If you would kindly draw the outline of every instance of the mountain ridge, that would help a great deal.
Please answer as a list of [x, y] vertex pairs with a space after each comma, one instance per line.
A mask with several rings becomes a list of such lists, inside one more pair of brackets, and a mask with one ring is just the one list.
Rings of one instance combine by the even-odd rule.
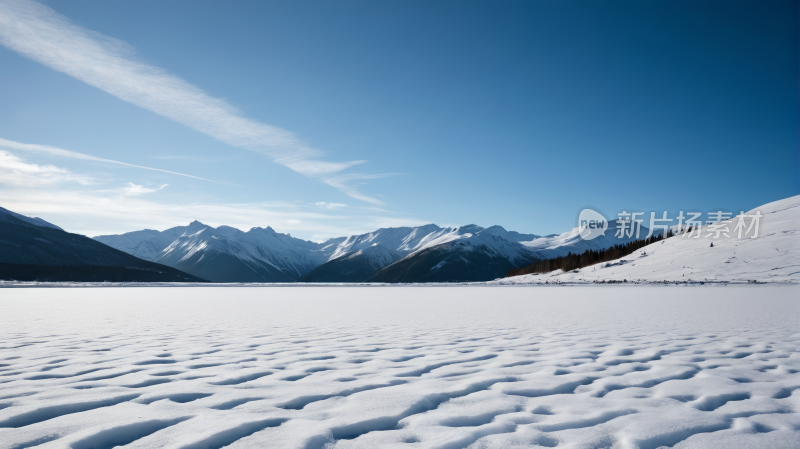
[[[606, 248], [635, 238], [617, 239], [610, 234], [590, 241], [581, 239], [577, 227], [560, 235], [541, 236], [514, 232], [497, 225], [485, 228], [474, 224], [443, 228], [433, 224], [410, 227], [382, 228], [366, 233], [330, 239], [322, 243], [311, 242], [279, 233], [270, 227], [254, 227], [245, 232], [228, 226], [212, 227], [195, 220], [188, 225], [175, 227], [160, 232], [147, 230], [117, 235], [95, 237], [100, 241], [147, 260], [167, 265], [215, 282], [431, 282], [486, 281], [503, 277], [508, 270], [528, 265], [536, 261], [591, 249]], [[642, 227], [640, 232], [647, 233], [647, 228]]]
[[38, 226], [61, 230], [63, 231], [63, 229], [38, 217], [29, 217], [13, 212], [0, 206], [0, 222]]
[[[355, 270], [362, 274], [355, 277], [363, 281], [364, 271], [369, 268], [374, 272], [413, 253], [456, 240], [469, 239], [480, 233], [485, 236], [493, 236], [494, 242], [486, 242], [495, 252], [508, 253], [509, 260], [528, 261], [531, 257], [518, 257], [522, 253], [528, 253], [519, 242], [540, 237], [533, 234], [510, 232], [499, 226], [484, 228], [474, 224], [457, 227], [441, 227], [431, 224], [414, 227], [381, 228], [368, 233], [330, 239], [322, 243], [307, 241], [276, 232], [270, 227], [263, 228], [255, 227], [246, 232], [226, 226], [214, 228], [195, 220], [186, 226], [173, 227], [161, 232], [145, 230], [118, 235], [96, 236], [96, 240], [146, 260], [164, 264], [218, 282], [297, 282], [312, 271], [338, 259], [343, 259], [308, 279], [322, 276], [328, 283], [333, 272], [341, 273], [344, 279], [355, 279], [347, 274]], [[380, 255], [372, 248], [383, 247]]]

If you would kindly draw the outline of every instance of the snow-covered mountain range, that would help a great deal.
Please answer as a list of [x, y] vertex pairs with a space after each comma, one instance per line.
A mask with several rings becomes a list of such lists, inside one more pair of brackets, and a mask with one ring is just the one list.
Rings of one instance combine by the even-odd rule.
[[252, 228], [248, 233], [225, 225], [215, 228], [195, 221], [186, 226], [174, 227], [161, 232], [150, 230], [138, 231], [120, 235], [94, 237], [98, 241], [143, 259], [177, 268], [203, 278], [218, 282], [291, 282], [327, 260], [322, 245], [275, 232], [272, 228]]
[[[96, 240], [141, 258], [176, 268], [199, 277], [218, 282], [435, 282], [488, 281], [503, 277], [509, 269], [526, 266], [534, 261], [583, 252], [588, 249], [604, 249], [616, 244], [637, 240], [636, 234], [622, 239], [615, 237], [616, 221], [611, 221], [606, 234], [592, 240], [581, 239], [578, 227], [559, 235], [541, 236], [510, 232], [499, 226], [485, 228], [475, 225], [442, 228], [433, 224], [415, 227], [386, 228], [363, 234], [331, 239], [323, 243], [310, 242], [279, 233], [270, 228], [254, 228], [246, 232], [226, 226], [214, 228], [196, 221], [186, 226], [172, 228], [162, 232], [147, 230], [112, 236], [99, 236]], [[640, 251], [625, 258], [617, 265], [609, 264], [610, 271], [594, 266], [575, 273], [553, 274], [568, 279], [652, 278], [680, 280], [690, 275], [692, 279], [703, 279], [713, 275], [709, 270], [680, 272], [680, 276], [667, 276], [663, 270], [675, 268], [672, 258], [688, 257], [680, 267], [695, 267], [707, 256], [715, 254], [707, 263], [718, 267], [715, 276], [730, 275], [737, 263], [744, 272], [753, 275], [755, 253], [746, 257], [726, 253], [726, 261], [716, 260], [726, 249], [705, 254], [710, 242], [705, 239], [677, 239], [673, 237], [660, 244], [657, 254], [663, 254], [662, 248], [671, 250], [670, 267], [658, 265], [648, 269], [651, 275], [640, 271], [660, 257], [649, 252], [644, 257]], [[798, 196], [760, 207], [771, 213], [763, 218], [767, 230], [780, 228], [774, 236], [764, 235], [750, 242], [718, 243], [724, 248], [760, 248], [779, 236], [776, 255], [789, 250], [794, 242], [784, 241], [788, 235], [796, 236], [796, 223], [785, 216], [798, 203]], [[552, 275], [516, 278], [504, 282], [543, 282]], [[781, 264], [794, 267], [798, 264], [770, 260], [762, 265], [771, 270]], [[786, 211], [779, 212], [774, 208], [784, 204], [791, 205]], [[647, 236], [649, 229], [642, 227], [638, 239]], [[641, 261], [631, 262], [633, 257], [641, 257]], [[798, 257], [789, 251], [787, 258]]]
[[[720, 226], [729, 228], [728, 235], [711, 230], [708, 225], [702, 227], [698, 238], [677, 235], [644, 247], [627, 256], [611, 262], [598, 264], [565, 273], [559, 270], [548, 273], [516, 276], [491, 282], [491, 284], [570, 283], [622, 281], [635, 282], [753, 282], [800, 282], [800, 195], [766, 204], [744, 214], [750, 216], [760, 212], [758, 235], [755, 239], [755, 226], [740, 236], [735, 230], [738, 223], [737, 217], [721, 222]], [[749, 229], [752, 218], [747, 218], [746, 223]]]
[[[463, 252], [463, 247], [478, 248], [491, 254], [494, 259], [503, 261], [502, 266], [516, 267], [537, 259], [521, 242], [537, 239], [537, 235], [509, 232], [497, 225], [486, 229], [476, 225], [442, 228], [432, 224], [416, 227], [382, 228], [370, 233], [332, 239], [322, 243], [311, 242], [275, 232], [272, 228], [253, 228], [246, 232], [226, 226], [215, 228], [196, 221], [188, 225], [162, 231], [146, 230], [117, 235], [94, 237], [98, 241], [143, 259], [167, 265], [216, 282], [290, 282], [302, 279], [311, 282], [354, 282], [367, 280], [379, 270], [394, 262], [427, 249], [458, 241], [461, 245], [448, 245], [458, 252]], [[461, 255], [459, 260], [470, 260], [467, 253]], [[309, 277], [303, 278], [317, 268], [321, 269]], [[440, 263], [443, 259], [435, 261], [431, 267]], [[441, 254], [445, 259], [450, 254]]]

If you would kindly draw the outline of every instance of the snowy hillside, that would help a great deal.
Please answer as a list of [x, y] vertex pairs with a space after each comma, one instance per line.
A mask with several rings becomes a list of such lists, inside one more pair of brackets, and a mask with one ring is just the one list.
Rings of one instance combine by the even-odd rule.
[[147, 229], [140, 231], [135, 231], [119, 235], [107, 235], [94, 237], [94, 239], [115, 248], [145, 260], [156, 261], [161, 255], [162, 251], [177, 239], [186, 233], [193, 233], [208, 226], [196, 221], [187, 226], [180, 226], [171, 228], [161, 232], [154, 230]]
[[[672, 282], [800, 282], [800, 195], [764, 205], [746, 213], [752, 215], [759, 211], [762, 215], [757, 238], [752, 238], [755, 228], [740, 238], [734, 230], [739, 222], [737, 217], [721, 224], [729, 226], [729, 237], [713, 238], [716, 232], [709, 232], [709, 226], [703, 226], [699, 238], [675, 236], [645, 247], [616, 261], [594, 265], [566, 273], [559, 270], [549, 273], [518, 276], [490, 282], [497, 284], [615, 281]], [[745, 223], [750, 227], [750, 218]]]
[[151, 258], [146, 255], [136, 254], [138, 247], [145, 241], [161, 234], [160, 232], [155, 230], [145, 229], [146, 230], [136, 231], [120, 235], [97, 236], [93, 238], [102, 243], [143, 259], [152, 261]]
[[409, 252], [413, 253], [447, 243], [456, 241], [472, 248], [484, 246], [492, 252], [513, 262], [531, 259], [532, 251], [519, 242], [518, 238], [538, 237], [534, 235], [511, 234], [499, 225], [485, 228], [475, 225], [468, 225], [455, 228], [446, 228], [436, 233], [431, 234], [418, 245]]
[[445, 230], [433, 224], [423, 226], [414, 227], [382, 228], [370, 233], [350, 236], [339, 243], [334, 247], [329, 259], [332, 260], [341, 257], [346, 254], [371, 247], [377, 243], [398, 255], [405, 255], [421, 246], [433, 236], [438, 234]]

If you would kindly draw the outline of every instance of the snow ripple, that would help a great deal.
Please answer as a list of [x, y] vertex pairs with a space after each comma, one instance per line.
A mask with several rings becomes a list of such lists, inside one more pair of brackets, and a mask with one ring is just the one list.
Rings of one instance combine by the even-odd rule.
[[399, 447], [458, 448], [566, 447], [571, 448], [800, 447], [800, 338], [797, 287], [740, 287], [410, 288], [258, 288], [4, 289], [0, 305], [0, 448], [218, 448], [271, 447], [309, 449]]

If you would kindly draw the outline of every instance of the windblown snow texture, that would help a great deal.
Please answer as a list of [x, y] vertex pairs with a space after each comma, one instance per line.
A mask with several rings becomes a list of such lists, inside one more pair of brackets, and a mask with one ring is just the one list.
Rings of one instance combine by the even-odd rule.
[[17, 214], [0, 214], [3, 219], [0, 223], [0, 279], [9, 279], [30, 281], [97, 281], [180, 282], [203, 282], [203, 279], [182, 272], [174, 268], [145, 261], [81, 235], [68, 233], [53, 225], [39, 226], [39, 221], [31, 219], [25, 220], [17, 218]]
[[800, 338], [795, 286], [605, 287], [473, 288], [393, 288], [299, 287], [279, 288], [5, 289], [0, 301], [0, 448], [74, 448], [275, 448], [290, 449], [418, 447], [423, 448], [534, 448], [538, 447], [691, 448], [800, 448]]
[[739, 219], [735, 218], [727, 222], [729, 231], [727, 238], [722, 232], [717, 239], [706, 225], [701, 230], [699, 238], [678, 235], [644, 247], [627, 256], [611, 262], [598, 264], [565, 273], [559, 270], [550, 273], [516, 276], [491, 282], [499, 284], [606, 282], [612, 281], [647, 282], [800, 282], [800, 195], [764, 205], [745, 214], [752, 215], [757, 211], [761, 212], [758, 236], [754, 239], [755, 227], [740, 238], [734, 230]]

